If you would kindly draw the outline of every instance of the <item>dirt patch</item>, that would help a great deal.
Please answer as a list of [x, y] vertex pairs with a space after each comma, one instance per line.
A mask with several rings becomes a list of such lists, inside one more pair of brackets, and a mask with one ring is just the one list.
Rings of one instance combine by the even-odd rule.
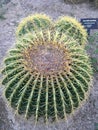
[[7, 118], [8, 114], [7, 110], [6, 110], [4, 102], [2, 98], [0, 98], [0, 130], [13, 130], [11, 126], [11, 122], [12, 124], [11, 120], [10, 120]]

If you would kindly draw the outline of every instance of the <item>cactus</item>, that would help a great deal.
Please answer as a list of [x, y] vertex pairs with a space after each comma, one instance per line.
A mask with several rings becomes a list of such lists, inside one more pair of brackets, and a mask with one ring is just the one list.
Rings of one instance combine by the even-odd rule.
[[90, 90], [91, 81], [92, 77], [92, 71], [90, 63], [89, 58], [84, 49], [76, 45], [77, 41], [71, 39], [66, 39], [66, 42], [61, 42], [57, 36], [58, 32], [49, 30], [47, 31], [42, 31], [34, 32], [30, 34], [23, 36], [20, 41], [18, 40], [16, 45], [14, 49], [10, 50], [9, 55], [5, 60], [5, 67], [2, 72], [5, 76], [2, 82], [2, 84], [6, 86], [5, 89], [5, 95], [11, 106], [15, 109], [18, 114], [23, 114], [27, 119], [34, 115], [36, 123], [41, 116], [44, 120], [47, 124], [50, 120], [54, 121], [58, 121], [61, 117], [61, 119], [67, 119], [67, 116], [74, 113], [75, 109], [79, 107], [86, 99], [88, 95], [88, 91]]
[[46, 27], [46, 29], [50, 27], [52, 23], [50, 18], [44, 14], [38, 14], [34, 15], [31, 15], [23, 19], [20, 23], [16, 31], [16, 35], [19, 36], [21, 36], [29, 32], [30, 32], [40, 29], [45, 29]]
[[68, 36], [72, 37], [79, 42], [77, 43], [79, 44], [84, 47], [84, 46], [87, 42], [87, 33], [85, 29], [84, 30], [84, 26], [82, 26], [80, 22], [79, 22], [75, 19], [71, 17], [67, 16], [63, 17], [59, 18], [60, 19], [56, 22], [55, 27], [56, 29], [62, 33], [62, 32], [68, 34]]

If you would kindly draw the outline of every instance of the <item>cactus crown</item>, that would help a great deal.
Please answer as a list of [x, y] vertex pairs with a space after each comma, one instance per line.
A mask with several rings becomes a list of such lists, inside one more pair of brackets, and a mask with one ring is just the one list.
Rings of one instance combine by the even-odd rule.
[[[55, 35], [50, 31], [46, 32], [45, 33], [45, 37], [43, 33], [44, 32], [39, 32], [38, 35], [36, 33], [36, 39], [33, 40], [33, 43], [29, 43], [29, 47], [26, 47], [24, 52], [23, 50], [22, 54], [24, 59], [23, 64], [24, 64], [26, 69], [30, 71], [32, 74], [32, 72], [37, 73], [39, 73], [45, 76], [57, 74], [59, 72], [63, 72], [65, 70], [67, 71], [69, 67], [70, 62], [71, 64], [71, 59], [70, 54], [68, 50], [64, 45], [57, 41], [54, 41]], [[49, 35], [53, 35], [52, 38], [53, 39], [49, 39]], [[39, 35], [40, 33], [40, 37]]]
[[[70, 38], [66, 33], [62, 32], [62, 33], [58, 30], [51, 24], [52, 27], [50, 29], [50, 23], [46, 30], [44, 23], [42, 28], [39, 27], [39, 24], [36, 23], [37, 29], [33, 30], [31, 25], [31, 29], [27, 32], [28, 28], [27, 23], [19, 30], [19, 35], [17, 34], [18, 38], [17, 43], [14, 49], [10, 50], [9, 55], [5, 60], [6, 67], [4, 68], [2, 72], [5, 76], [2, 82], [3, 85], [6, 85], [5, 91], [5, 95], [8, 100], [13, 108], [20, 114], [24, 114], [27, 119], [33, 115], [34, 115], [36, 123], [40, 117], [43, 117], [46, 123], [50, 121], [50, 119], [58, 121], [60, 119], [67, 119], [67, 116], [74, 113], [74, 110], [80, 106], [87, 97], [90, 87], [92, 79], [92, 70], [89, 58], [84, 48], [79, 44], [75, 38]], [[47, 22], [46, 18], [43, 18], [44, 21]], [[39, 20], [40, 23], [43, 22]], [[33, 26], [33, 21], [32, 24]], [[24, 27], [24, 32], [23, 30]]]

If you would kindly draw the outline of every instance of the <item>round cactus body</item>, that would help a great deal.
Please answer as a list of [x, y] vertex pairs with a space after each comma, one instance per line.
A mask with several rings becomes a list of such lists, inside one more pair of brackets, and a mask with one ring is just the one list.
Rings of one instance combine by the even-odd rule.
[[73, 114], [74, 110], [80, 106], [86, 98], [88, 94], [90, 88], [92, 76], [92, 71], [90, 63], [89, 58], [85, 51], [81, 46], [77, 46], [77, 41], [70, 39], [66, 36], [66, 41], [61, 41], [61, 39], [57, 36], [58, 32], [49, 30], [47, 31], [41, 31], [30, 33], [23, 36], [20, 41], [19, 38], [16, 45], [15, 49], [10, 50], [9, 55], [5, 60], [5, 68], [2, 72], [5, 76], [2, 82], [2, 84], [6, 86], [5, 89], [5, 95], [10, 104], [17, 112], [17, 113], [22, 114], [27, 118], [34, 116], [36, 123], [41, 116], [46, 123], [52, 121], [57, 121], [61, 119], [67, 119], [68, 115]]
[[71, 17], [67, 16], [63, 17], [59, 18], [60, 19], [56, 22], [55, 27], [60, 33], [66, 33], [69, 37], [73, 37], [74, 39], [78, 41], [78, 44], [84, 47], [84, 46], [87, 42], [87, 32], [84, 28], [84, 26], [82, 26], [80, 22], [79, 22], [75, 19]]
[[[16, 113], [24, 115], [28, 120], [32, 115], [37, 123], [41, 116], [43, 117], [43, 121], [47, 123], [51, 121], [57, 121], [61, 119], [65, 119], [66, 120], [69, 115], [73, 114], [75, 110], [79, 108], [88, 96], [88, 92], [89, 92], [92, 79], [92, 69], [90, 63], [90, 59], [86, 53], [85, 49], [80, 46], [79, 41], [62, 31], [54, 27], [53, 28], [53, 24], [49, 25], [47, 29], [45, 24], [43, 24], [42, 28], [41, 29], [37, 21], [31, 24], [30, 30], [26, 31], [28, 27], [27, 25], [27, 21], [19, 25], [17, 36], [18, 36], [16, 45], [13, 49], [9, 51], [9, 55], [5, 60], [5, 67], [2, 71], [4, 78], [2, 84], [6, 86], [5, 89], [5, 96], [10, 104], [16, 111]], [[47, 23], [46, 16], [43, 23]], [[82, 32], [80, 37], [84, 37]], [[81, 29], [79, 24], [79, 30]], [[60, 24], [60, 25], [62, 29], [61, 22]], [[24, 28], [24, 33], [22, 32]], [[33, 24], [35, 23], [35, 27]], [[75, 25], [76, 29], [78, 29]]]

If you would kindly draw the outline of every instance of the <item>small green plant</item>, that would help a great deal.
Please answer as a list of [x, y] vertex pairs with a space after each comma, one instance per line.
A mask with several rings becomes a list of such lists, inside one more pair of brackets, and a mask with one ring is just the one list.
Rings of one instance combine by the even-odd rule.
[[98, 123], [94, 123], [94, 126], [95, 130], [98, 130]]
[[6, 19], [5, 15], [5, 11], [0, 10], [0, 20], [5, 20]]
[[93, 2], [94, 6], [97, 7], [98, 7], [98, 0], [89, 0], [89, 2]]
[[95, 6], [98, 7], [98, 0], [95, 0]]
[[98, 44], [97, 46], [98, 40], [98, 32], [97, 32], [92, 35], [88, 37], [88, 42], [90, 43], [86, 46], [86, 50], [90, 53], [91, 60], [93, 67], [93, 69], [95, 73], [98, 72]]
[[[22, 114], [28, 119], [33, 115], [35, 118], [35, 122], [38, 122], [39, 118], [43, 117], [44, 121], [47, 123], [51, 121], [57, 121], [61, 119], [67, 119], [69, 115], [74, 114], [74, 111], [80, 107], [87, 98], [88, 96], [92, 81], [92, 70], [90, 60], [84, 48], [81, 47], [77, 39], [73, 38], [69, 35], [65, 33], [60, 31], [56, 28], [55, 29], [56, 24], [54, 25], [50, 19], [48, 23], [48, 27], [46, 27], [47, 23], [47, 19], [42, 17], [42, 21], [38, 20], [39, 19], [32, 21], [30, 30], [29, 31], [28, 26], [29, 20], [23, 24], [19, 25], [17, 33], [17, 37], [18, 37], [16, 45], [14, 49], [10, 50], [9, 55], [5, 60], [5, 67], [2, 71], [4, 78], [2, 84], [6, 86], [5, 89], [5, 95], [11, 106], [15, 109], [18, 114]], [[44, 20], [44, 24], [40, 27], [38, 23], [43, 23]], [[63, 36], [64, 40], [61, 40]], [[50, 28], [50, 23], [52, 23]], [[35, 26], [33, 25], [35, 22]], [[75, 29], [79, 27], [77, 26]], [[73, 35], [71, 32], [72, 36], [73, 37]]]

